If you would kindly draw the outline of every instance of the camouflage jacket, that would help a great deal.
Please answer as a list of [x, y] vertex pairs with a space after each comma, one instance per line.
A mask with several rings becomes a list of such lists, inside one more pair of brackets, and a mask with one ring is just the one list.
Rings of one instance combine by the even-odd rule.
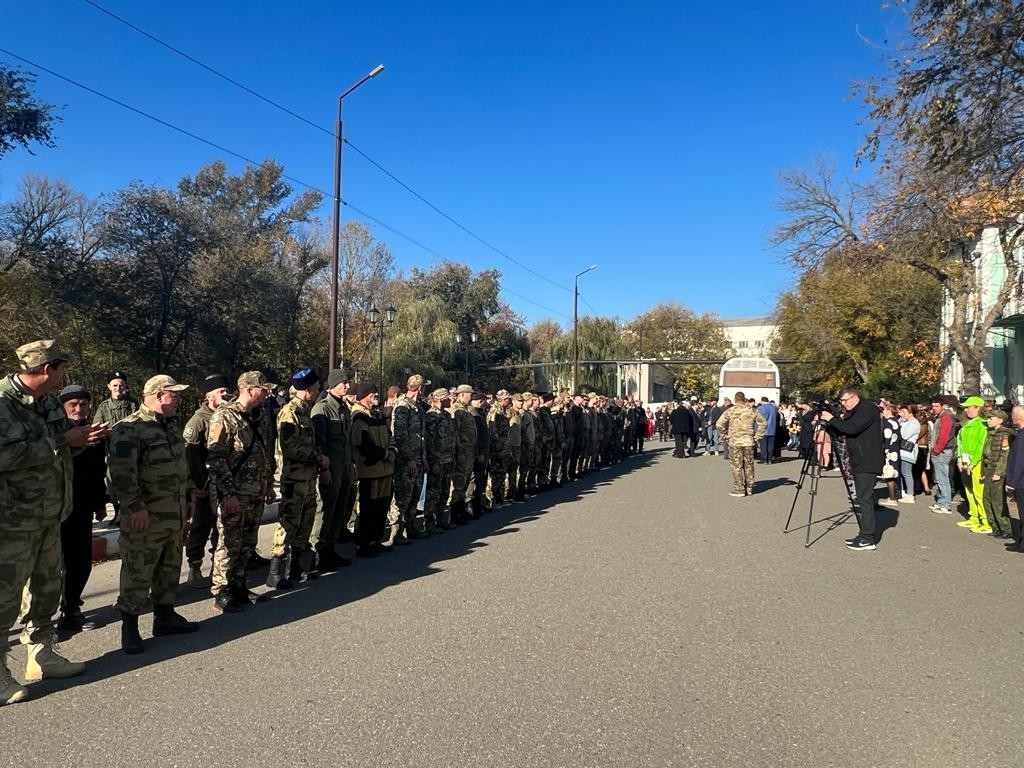
[[431, 468], [442, 465], [451, 465], [455, 459], [455, 423], [450, 414], [434, 405], [425, 415], [424, 424], [424, 439], [427, 465]]
[[397, 452], [396, 464], [401, 467], [411, 463], [423, 464], [423, 414], [417, 402], [403, 393], [398, 399], [391, 412], [391, 431]]
[[278, 412], [277, 419], [278, 445], [282, 461], [282, 479], [293, 480], [307, 480], [317, 475], [320, 465], [320, 452], [315, 439], [311, 417], [312, 404], [294, 395]]
[[496, 403], [491, 406], [487, 414], [487, 426], [489, 433], [489, 440], [490, 456], [499, 459], [507, 458], [509, 451], [509, 423], [503, 409]]
[[1015, 430], [1003, 425], [994, 429], [989, 429], [983, 452], [982, 467], [982, 475], [986, 478], [991, 478], [994, 474], [1001, 478], [1005, 476], [1009, 451], [1015, 436]]
[[263, 496], [271, 486], [276, 468], [276, 463], [271, 419], [263, 408], [254, 408], [247, 414], [236, 400], [222, 404], [211, 416], [208, 439], [208, 463], [211, 481], [221, 499], [230, 496]]
[[513, 457], [518, 457], [518, 449], [521, 445], [522, 440], [521, 425], [521, 417], [519, 412], [511, 404], [504, 413], [508, 423], [508, 443], [510, 451]]
[[476, 452], [477, 441], [476, 426], [472, 414], [467, 406], [460, 403], [453, 404], [450, 411], [455, 423], [455, 461], [458, 466], [465, 466], [473, 463]]
[[749, 405], [744, 403], [734, 405], [722, 414], [715, 426], [728, 442], [730, 447], [752, 447], [764, 435], [767, 428], [767, 423], [763, 415]]
[[139, 403], [129, 395], [119, 400], [108, 399], [99, 404], [92, 418], [92, 424], [108, 423], [111, 427], [139, 409]]
[[66, 444], [65, 433], [71, 426], [56, 396], [46, 395], [38, 399], [23, 393], [14, 382], [14, 375], [9, 375], [0, 381], [0, 532], [36, 530], [59, 523], [70, 514], [72, 499], [72, 453]]
[[536, 437], [538, 445], [541, 449], [550, 452], [554, 447], [554, 430], [552, 422], [552, 415], [550, 409], [546, 406], [540, 406], [535, 415], [535, 423]]
[[209, 475], [207, 464], [207, 443], [210, 419], [214, 413], [204, 401], [188, 421], [183, 431], [183, 435], [185, 446], [185, 456], [189, 474], [190, 484], [194, 495], [196, 490], [204, 492], [208, 485]]
[[175, 422], [161, 417], [142, 404], [139, 409], [122, 420], [113, 429], [107, 461], [109, 477], [114, 494], [124, 509], [133, 512], [146, 509], [154, 519], [183, 521], [185, 517], [185, 505], [189, 484], [184, 441]]
[[311, 420], [319, 451], [334, 463], [348, 465], [352, 461], [350, 433], [351, 433], [351, 410], [345, 401], [328, 393], [311, 408]]

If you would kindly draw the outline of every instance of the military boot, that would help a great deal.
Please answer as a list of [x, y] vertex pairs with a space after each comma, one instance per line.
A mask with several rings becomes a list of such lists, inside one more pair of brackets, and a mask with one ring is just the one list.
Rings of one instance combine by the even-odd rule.
[[[300, 566], [303, 580], [308, 581], [317, 579], [320, 575], [320, 571], [317, 565], [315, 556], [310, 548], [304, 548], [296, 553], [296, 559], [300, 561]], [[309, 566], [307, 568], [301, 564], [307, 554]]]
[[189, 621], [175, 611], [173, 605], [164, 605], [156, 604], [154, 608], [154, 615], [152, 629], [153, 636], [161, 636], [192, 633], [198, 630], [199, 626], [197, 622]]
[[289, 589], [293, 586], [293, 582], [288, 578], [288, 564], [285, 562], [290, 558], [279, 556], [275, 556], [271, 560], [266, 586], [274, 589], [285, 590]]
[[122, 650], [127, 654], [132, 655], [142, 653], [145, 649], [143, 642], [138, 629], [138, 616], [121, 611], [122, 624], [121, 627], [121, 638]]
[[0, 657], [0, 706], [16, 703], [25, 700], [29, 698], [29, 691], [15, 679], [11, 673], [7, 664], [7, 656], [5, 651]]
[[202, 589], [209, 588], [212, 582], [210, 578], [203, 576], [201, 569], [202, 561], [190, 561], [188, 565], [189, 569], [189, 575], [187, 581], [187, 585], [196, 589]]
[[238, 613], [244, 610], [246, 605], [236, 597], [232, 591], [225, 589], [216, 595], [214, 601], [214, 607], [218, 612], [225, 613]]
[[466, 503], [463, 499], [459, 501], [453, 501], [451, 507], [451, 519], [454, 524], [459, 526], [468, 525], [469, 521], [466, 512]]
[[70, 661], [59, 654], [54, 639], [50, 638], [47, 642], [28, 645], [28, 657], [25, 676], [27, 681], [35, 681], [46, 678], [68, 678], [82, 674], [85, 670], [85, 664]]

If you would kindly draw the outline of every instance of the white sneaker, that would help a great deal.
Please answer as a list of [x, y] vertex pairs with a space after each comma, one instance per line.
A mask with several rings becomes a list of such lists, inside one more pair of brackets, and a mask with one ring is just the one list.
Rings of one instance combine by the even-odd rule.
[[884, 506], [894, 508], [898, 507], [898, 503], [892, 499], [886, 498], [879, 501], [878, 503], [880, 506]]
[[904, 494], [899, 500], [900, 503], [916, 503], [914, 496]]
[[933, 512], [940, 514], [948, 514], [946, 515], [952, 514], [952, 510], [937, 505], [932, 508]]

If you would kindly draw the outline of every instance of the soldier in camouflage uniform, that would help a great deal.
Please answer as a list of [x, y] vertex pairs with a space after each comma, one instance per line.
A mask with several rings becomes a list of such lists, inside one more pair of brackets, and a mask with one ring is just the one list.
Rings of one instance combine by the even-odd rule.
[[351, 565], [351, 561], [339, 555], [335, 547], [348, 523], [352, 508], [350, 504], [354, 482], [354, 470], [350, 438], [351, 428], [351, 411], [346, 398], [349, 388], [349, 377], [343, 369], [332, 369], [328, 376], [326, 394], [311, 409], [311, 420], [321, 456], [321, 470], [318, 487], [319, 501], [310, 540], [316, 551], [316, 568], [321, 571], [330, 571]]
[[490, 451], [488, 463], [488, 482], [487, 495], [492, 509], [508, 506], [510, 502], [506, 501], [505, 492], [506, 474], [510, 457], [509, 434], [509, 423], [506, 411], [511, 402], [510, 393], [503, 389], [496, 393], [495, 402], [491, 404], [487, 414], [487, 425], [489, 433], [489, 443]]
[[143, 403], [138, 410], [121, 421], [113, 429], [107, 463], [112, 486], [122, 505], [119, 544], [121, 559], [119, 595], [114, 605], [122, 617], [121, 640], [123, 651], [128, 654], [139, 654], [145, 649], [138, 630], [138, 616], [152, 608], [154, 614], [152, 632], [155, 637], [196, 631], [199, 624], [186, 620], [174, 610], [182, 562], [182, 530], [186, 519], [192, 515], [184, 440], [172, 420], [180, 404], [181, 393], [188, 386], [178, 384], [170, 376], [158, 375], [147, 380], [143, 388]]
[[83, 673], [85, 665], [68, 661], [56, 652], [54, 618], [61, 596], [60, 524], [72, 509], [72, 451], [99, 443], [107, 433], [106, 425], [72, 427], [55, 393], [61, 387], [71, 357], [62, 353], [52, 339], [25, 344], [16, 350], [21, 370], [0, 380], [0, 487], [3, 497], [0, 511], [0, 706], [27, 699], [30, 692], [13, 678], [7, 665], [9, 630], [20, 616], [25, 627], [20, 640], [29, 646], [26, 679], [31, 680], [72, 676]]
[[539, 490], [547, 490], [551, 484], [550, 464], [555, 442], [555, 435], [550, 405], [554, 400], [554, 395], [548, 392], [538, 397], [538, 406], [535, 412], [535, 424], [537, 428], [538, 458], [538, 464], [536, 472], [536, 484]]
[[981, 414], [987, 419], [988, 431], [982, 455], [981, 477], [983, 484], [982, 501], [994, 538], [1013, 539], [1004, 485], [1010, 446], [1016, 433], [1005, 424], [1008, 415], [1005, 411], [994, 408]]
[[474, 420], [477, 438], [477, 444], [475, 452], [471, 485], [468, 494], [470, 502], [470, 519], [479, 519], [485, 510], [484, 506], [488, 477], [488, 463], [490, 452], [490, 435], [485, 411], [486, 405], [486, 394], [474, 390], [469, 408]]
[[733, 490], [729, 496], [741, 497], [753, 494], [754, 476], [754, 447], [767, 428], [767, 423], [764, 417], [747, 402], [742, 392], [737, 392], [734, 399], [734, 404], [719, 417], [716, 427], [728, 445], [730, 453], [729, 458], [733, 476]]
[[311, 417], [312, 406], [320, 392], [319, 376], [310, 368], [303, 368], [292, 375], [290, 383], [293, 395], [277, 414], [278, 452], [282, 460], [280, 485], [281, 491], [277, 525], [275, 529], [267, 587], [279, 589], [289, 589], [295, 581], [316, 578], [319, 574], [312, 561], [307, 569], [302, 563], [304, 553], [310, 549], [310, 539], [316, 512], [317, 484], [321, 467], [321, 454], [316, 442]]
[[565, 445], [564, 436], [562, 411], [563, 403], [561, 397], [555, 397], [552, 402], [551, 411], [553, 439], [548, 470], [549, 485], [558, 489], [562, 486], [559, 477]]
[[521, 443], [520, 490], [523, 498], [536, 495], [537, 441], [537, 427], [535, 411], [536, 398], [533, 393], [527, 392], [523, 394], [523, 406], [520, 412], [522, 445]]
[[424, 466], [423, 424], [424, 418], [419, 402], [424, 379], [420, 374], [413, 374], [407, 379], [406, 393], [398, 398], [392, 409], [390, 418], [391, 430], [397, 453], [393, 479], [393, 497], [387, 523], [391, 526], [390, 536], [397, 543], [404, 544], [411, 540], [424, 538], [426, 534], [416, 526], [417, 504], [422, 490]]
[[448, 411], [451, 396], [447, 388], [440, 388], [431, 393], [429, 409], [425, 415], [424, 424], [424, 443], [428, 473], [424, 513], [428, 533], [437, 534], [456, 526], [450, 520], [447, 503], [451, 488], [451, 476], [455, 458], [455, 423]]
[[591, 469], [598, 470], [601, 468], [601, 453], [604, 446], [605, 434], [603, 418], [603, 414], [600, 409], [600, 396], [596, 393], [591, 393], [590, 400], [590, 410], [593, 429], [590, 462]]
[[564, 388], [560, 391], [561, 407], [561, 415], [563, 439], [563, 447], [561, 459], [561, 464], [558, 476], [559, 483], [564, 484], [570, 481], [572, 476], [572, 464], [575, 440], [575, 428], [576, 420], [573, 414], [573, 402], [570, 391]]
[[455, 400], [450, 411], [455, 423], [455, 458], [452, 474], [452, 491], [450, 503], [451, 521], [458, 525], [468, 524], [468, 517], [466, 512], [467, 494], [473, 471], [473, 465], [477, 447], [476, 425], [469, 408], [473, 392], [473, 388], [466, 384], [461, 384], [454, 390]]
[[509, 455], [506, 472], [507, 482], [506, 498], [513, 503], [522, 503], [526, 500], [519, 491], [521, 473], [522, 438], [521, 413], [523, 400], [521, 394], [515, 394], [510, 398], [509, 403], [505, 410], [509, 425]]
[[[139, 408], [139, 403], [129, 391], [127, 380], [127, 374], [122, 371], [113, 371], [108, 378], [107, 388], [110, 394], [109, 398], [100, 403], [93, 415], [92, 424], [105, 424], [111, 428]], [[105, 480], [108, 496], [115, 510], [115, 523], [118, 522], [120, 505], [113, 492], [108, 474]], [[109, 451], [109, 442], [105, 446]]]
[[255, 599], [246, 584], [246, 565], [255, 552], [260, 521], [265, 504], [274, 502], [273, 478], [276, 469], [272, 422], [262, 406], [274, 387], [260, 371], [248, 371], [238, 378], [238, 399], [221, 404], [210, 419], [208, 443], [211, 494], [217, 505], [218, 546], [215, 552], [211, 591], [215, 598], [215, 609], [230, 613], [241, 611]]

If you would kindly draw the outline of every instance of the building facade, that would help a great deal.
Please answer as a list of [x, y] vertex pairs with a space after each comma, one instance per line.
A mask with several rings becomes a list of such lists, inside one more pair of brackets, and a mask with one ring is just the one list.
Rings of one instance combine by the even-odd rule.
[[777, 326], [770, 317], [735, 319], [721, 319], [723, 330], [730, 347], [730, 352], [727, 357], [743, 356], [754, 357], [769, 357], [777, 336]]

